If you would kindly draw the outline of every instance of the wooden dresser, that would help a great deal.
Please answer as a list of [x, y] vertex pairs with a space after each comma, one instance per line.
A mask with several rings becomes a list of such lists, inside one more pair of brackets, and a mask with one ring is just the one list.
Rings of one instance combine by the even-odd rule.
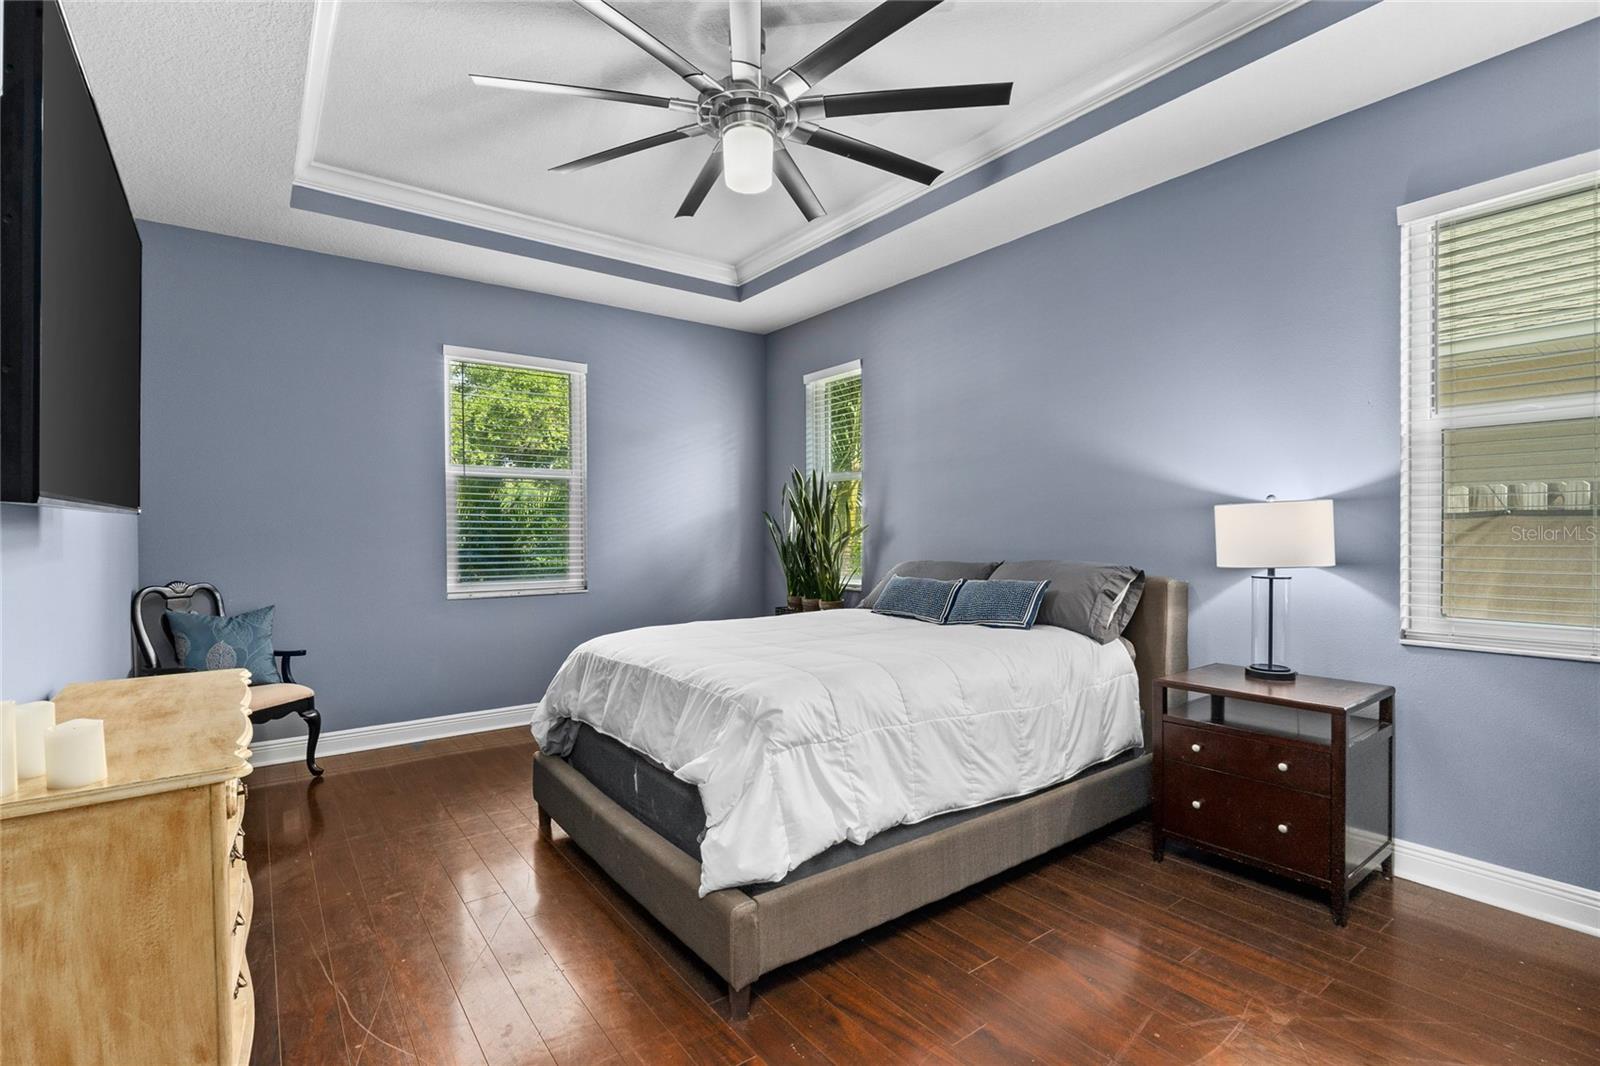
[[1156, 738], [1152, 814], [1154, 858], [1160, 860], [1170, 838], [1324, 889], [1336, 923], [1345, 925], [1349, 893], [1373, 871], [1391, 874], [1393, 847], [1393, 723], [1395, 690], [1389, 686], [1302, 675], [1292, 682], [1253, 680], [1240, 667], [1213, 664], [1155, 681], [1161, 712]]
[[103, 718], [109, 775], [105, 782], [71, 790], [47, 791], [42, 777], [24, 782], [18, 793], [0, 801], [0, 1063], [11, 1064], [242, 1064], [249, 1060], [254, 1018], [254, 993], [244, 955], [253, 907], [241, 832], [248, 761], [247, 672], [232, 670], [69, 685], [56, 697], [57, 719]]

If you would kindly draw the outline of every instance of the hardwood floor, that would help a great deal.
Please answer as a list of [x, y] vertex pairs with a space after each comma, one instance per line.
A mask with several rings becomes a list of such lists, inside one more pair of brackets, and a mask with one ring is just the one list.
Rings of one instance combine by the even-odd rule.
[[760, 980], [748, 1020], [729, 1025], [723, 988], [559, 832], [554, 846], [537, 843], [529, 784], [531, 738], [521, 729], [324, 759], [327, 777], [312, 785], [299, 765], [264, 768], [252, 777], [245, 832], [257, 914], [247, 953], [258, 996], [253, 1064], [437, 1064], [1041, 1062], [1371, 1063], [1375, 1062], [1600, 1063], [1600, 941], [1399, 880], [1371, 883], [1353, 899], [1349, 929], [1336, 929], [1318, 900], [1218, 863], [1172, 852], [1162, 865], [1149, 860], [1145, 824], [1122, 826]]

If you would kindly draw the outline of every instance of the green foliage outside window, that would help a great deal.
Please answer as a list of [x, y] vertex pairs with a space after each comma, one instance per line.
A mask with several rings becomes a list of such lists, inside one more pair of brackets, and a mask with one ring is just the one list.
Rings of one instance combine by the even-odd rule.
[[566, 579], [575, 569], [571, 507], [574, 483], [567, 477], [541, 477], [532, 471], [573, 469], [572, 377], [565, 373], [482, 363], [454, 362], [450, 371], [450, 462], [460, 470], [454, 481], [456, 581], [462, 584]]

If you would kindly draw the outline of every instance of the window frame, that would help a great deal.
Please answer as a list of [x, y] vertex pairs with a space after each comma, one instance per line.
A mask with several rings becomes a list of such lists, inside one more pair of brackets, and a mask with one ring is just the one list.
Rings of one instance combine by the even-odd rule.
[[[862, 360], [856, 359], [803, 375], [802, 383], [804, 388], [806, 469], [808, 474], [820, 469], [828, 486], [850, 481], [858, 482], [862, 496], [861, 509], [863, 520], [862, 547], [862, 565], [844, 586], [848, 591], [861, 591], [866, 566], [867, 552], [864, 533], [866, 508], [864, 479], [865, 459], [864, 445], [862, 451], [862, 471], [835, 471], [814, 465], [814, 448], [817, 441], [828, 437], [828, 427], [822, 427], [818, 433], [813, 433], [811, 391], [812, 385], [824, 385], [834, 380], [853, 376], [859, 378], [862, 374]], [[857, 430], [864, 436], [865, 393], [863, 388], [862, 424]]]
[[[462, 600], [579, 593], [588, 592], [587, 364], [445, 344], [442, 362], [444, 421], [443, 443], [445, 484], [446, 599]], [[461, 582], [458, 578], [457, 511], [458, 482], [461, 477], [551, 481], [564, 480], [578, 488], [568, 492], [568, 522], [577, 522], [579, 566], [575, 577], [570, 569], [566, 578], [485, 582]], [[461, 362], [560, 373], [569, 376], [569, 410], [571, 467], [564, 469], [465, 466], [452, 460], [453, 399], [452, 364]]]
[[[1417, 381], [1434, 381], [1438, 356], [1436, 343], [1438, 268], [1435, 262], [1416, 263], [1418, 254], [1435, 255], [1438, 224], [1509, 209], [1594, 185], [1600, 178], [1600, 154], [1597, 150], [1399, 207], [1396, 215], [1400, 227], [1401, 483], [1400, 644], [1588, 662], [1600, 661], [1600, 638], [1581, 643], [1587, 627], [1455, 617], [1444, 622], [1445, 581], [1442, 550], [1438, 583], [1414, 581], [1413, 557], [1420, 547], [1421, 529], [1437, 528], [1442, 541], [1448, 476], [1442, 458], [1442, 435], [1451, 430], [1600, 417], [1600, 389], [1593, 393], [1488, 402], [1441, 412], [1435, 387], [1425, 396], [1418, 395]], [[1441, 442], [1438, 482], [1431, 501], [1413, 496], [1413, 471], [1419, 438], [1436, 434]]]

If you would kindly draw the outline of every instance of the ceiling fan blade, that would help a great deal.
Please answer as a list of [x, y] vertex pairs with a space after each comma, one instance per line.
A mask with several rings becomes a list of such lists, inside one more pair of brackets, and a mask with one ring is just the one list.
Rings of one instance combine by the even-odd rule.
[[580, 170], [651, 148], [702, 135], [706, 131], [697, 125], [683, 127], [630, 142], [552, 167], [552, 172], [570, 172]]
[[886, 0], [785, 71], [773, 79], [773, 90], [787, 102], [792, 102], [820, 80], [938, 5], [941, 0]]
[[690, 217], [694, 216], [722, 171], [722, 145], [719, 141], [697, 175], [687, 195], [678, 210], [675, 217]]
[[809, 123], [799, 123], [790, 138], [794, 141], [862, 163], [930, 186], [943, 173], [938, 169], [853, 137], [821, 128]]
[[981, 83], [973, 84], [821, 95], [803, 98], [795, 102], [800, 118], [808, 119], [927, 110], [935, 110], [1008, 105], [1013, 83]]
[[779, 142], [775, 147], [773, 162], [775, 176], [784, 187], [808, 222], [823, 216], [826, 212], [786, 148]]
[[476, 86], [517, 90], [531, 93], [569, 96], [691, 112], [698, 111], [697, 101], [634, 93], [623, 91], [486, 75], [473, 74], [468, 77]]
[[757, 0], [730, 0], [729, 9], [731, 72], [733, 83], [760, 86], [763, 43], [761, 1]]
[[721, 92], [721, 85], [667, 45], [639, 26], [626, 16], [603, 0], [574, 0], [592, 15], [631, 41], [701, 92]]

